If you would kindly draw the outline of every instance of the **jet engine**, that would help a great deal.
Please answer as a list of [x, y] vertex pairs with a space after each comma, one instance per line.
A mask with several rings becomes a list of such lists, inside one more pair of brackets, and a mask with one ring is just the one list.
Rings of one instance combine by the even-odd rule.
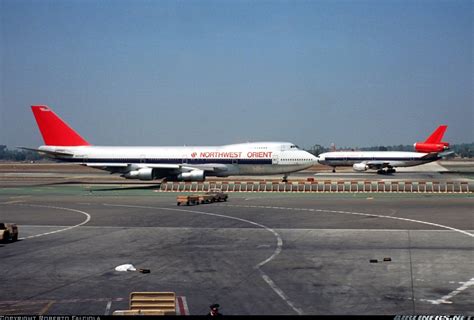
[[368, 167], [365, 163], [357, 163], [353, 165], [353, 170], [359, 172], [365, 171], [369, 168]]
[[185, 172], [181, 173], [177, 175], [177, 180], [180, 181], [204, 181], [205, 179], [205, 174], [203, 170], [191, 170], [193, 171]]
[[426, 143], [418, 142], [414, 144], [415, 151], [420, 152], [426, 153], [435, 152], [440, 152], [444, 151], [449, 148], [449, 143], [444, 142], [436, 143]]
[[153, 180], [153, 169], [151, 168], [141, 168], [137, 170], [130, 171], [123, 175], [122, 176], [128, 179], [150, 180]]

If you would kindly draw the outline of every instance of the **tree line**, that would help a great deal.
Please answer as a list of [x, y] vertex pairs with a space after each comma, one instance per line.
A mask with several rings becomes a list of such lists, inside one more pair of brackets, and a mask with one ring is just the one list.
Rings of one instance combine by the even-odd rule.
[[8, 149], [6, 145], [0, 145], [0, 160], [11, 161], [35, 161], [43, 159], [44, 157], [38, 154], [37, 152], [19, 149], [14, 149], [12, 150]]

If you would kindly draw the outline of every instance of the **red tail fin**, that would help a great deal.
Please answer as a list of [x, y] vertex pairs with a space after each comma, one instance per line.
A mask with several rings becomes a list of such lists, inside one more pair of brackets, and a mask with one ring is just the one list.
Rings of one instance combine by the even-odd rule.
[[47, 106], [31, 106], [32, 110], [43, 138], [46, 145], [63, 146], [80, 146], [91, 145], [84, 139], [59, 117]]
[[419, 152], [424, 152], [428, 153], [435, 152], [441, 152], [449, 148], [449, 143], [441, 141], [447, 128], [447, 125], [440, 125], [427, 139], [425, 142], [418, 142], [414, 144], [415, 150]]
[[447, 125], [440, 125], [427, 139], [425, 142], [426, 143], [440, 143], [442, 139], [447, 128]]

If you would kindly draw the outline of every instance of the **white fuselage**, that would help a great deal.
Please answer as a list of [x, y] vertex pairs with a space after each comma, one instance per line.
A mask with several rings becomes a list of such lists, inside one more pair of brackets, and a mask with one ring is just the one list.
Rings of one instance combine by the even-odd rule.
[[[317, 158], [308, 152], [298, 149], [293, 143], [279, 142], [262, 142], [258, 143], [246, 143], [217, 146], [152, 147], [79, 146], [75, 147], [41, 146], [41, 150], [68, 154], [72, 155], [54, 156], [57, 160], [87, 165], [115, 172], [124, 172], [131, 169], [144, 168], [156, 168], [161, 170], [177, 166], [197, 169], [208, 170], [205, 175], [212, 176], [285, 174], [308, 168], [317, 163]], [[126, 164], [127, 168], [113, 171], [113, 167]]]
[[355, 164], [367, 164], [375, 168], [379, 167], [405, 167], [414, 166], [438, 160], [439, 158], [435, 155], [428, 157], [428, 153], [394, 151], [393, 151], [337, 151], [333, 152], [329, 152], [318, 155], [318, 162], [322, 164], [335, 167], [340, 166], [352, 166]]

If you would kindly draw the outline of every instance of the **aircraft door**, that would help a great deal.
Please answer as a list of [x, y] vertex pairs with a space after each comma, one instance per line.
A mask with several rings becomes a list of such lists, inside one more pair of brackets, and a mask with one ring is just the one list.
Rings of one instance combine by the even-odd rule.
[[272, 157], [272, 164], [276, 165], [279, 164], [279, 155], [277, 154], [273, 154]]

